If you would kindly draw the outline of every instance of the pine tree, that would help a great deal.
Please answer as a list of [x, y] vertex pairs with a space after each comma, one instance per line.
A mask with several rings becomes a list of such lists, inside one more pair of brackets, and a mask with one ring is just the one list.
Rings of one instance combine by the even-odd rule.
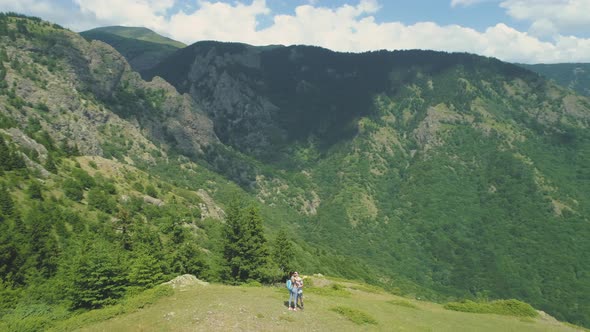
[[171, 265], [172, 271], [178, 274], [192, 274], [197, 276], [201, 276], [207, 267], [203, 253], [197, 245], [191, 242], [186, 242], [174, 250], [173, 254], [170, 260], [172, 263]]
[[250, 280], [264, 281], [265, 276], [265, 271], [268, 267], [269, 260], [269, 255], [263, 228], [262, 221], [258, 211], [255, 207], [250, 207], [244, 210], [240, 209], [238, 202], [234, 201], [229, 205], [226, 221], [224, 251], [224, 258], [226, 262], [226, 278], [233, 282], [244, 282]]
[[153, 286], [160, 282], [162, 282], [164, 278], [160, 262], [153, 256], [147, 252], [142, 251], [134, 260], [132, 265], [131, 265], [128, 278], [131, 285], [143, 288], [148, 288]]
[[12, 168], [11, 155], [10, 151], [2, 135], [0, 135], [0, 170], [9, 170]]
[[71, 270], [70, 278], [72, 279], [68, 290], [70, 298], [72, 301], [73, 308], [84, 308], [91, 309], [114, 303], [117, 299], [123, 296], [125, 292], [125, 287], [127, 280], [122, 263], [118, 256], [118, 252], [112, 248], [109, 243], [98, 241], [91, 244], [87, 244], [84, 252], [79, 255], [74, 263], [70, 266]]
[[51, 153], [48, 153], [47, 158], [44, 165], [45, 169], [51, 173], [56, 174], [57, 174], [58, 170], [54, 160]]
[[27, 190], [27, 192], [29, 196], [29, 198], [39, 200], [43, 200], [42, 191], [41, 185], [37, 181], [33, 181], [29, 186]]
[[264, 280], [266, 278], [265, 271], [268, 268], [270, 256], [266, 238], [265, 238], [264, 233], [263, 222], [258, 209], [252, 206], [247, 208], [244, 214], [246, 227], [246, 235], [244, 241], [246, 245], [245, 258], [246, 266], [244, 266], [243, 271], [248, 271], [248, 277], [244, 280], [253, 279], [260, 281]]
[[273, 259], [280, 268], [282, 275], [293, 269], [292, 268], [293, 246], [291, 242], [287, 237], [286, 231], [282, 230], [278, 233], [273, 245]]
[[31, 209], [26, 214], [23, 220], [27, 227], [28, 231], [28, 238], [31, 244], [31, 250], [35, 263], [35, 268], [39, 271], [46, 277], [50, 277], [56, 272], [59, 253], [57, 241], [52, 232], [54, 222], [50, 212], [54, 207], [48, 206], [38, 203], [33, 205]]
[[0, 187], [0, 216], [2, 216], [9, 217], [13, 215], [14, 211], [14, 203], [12, 199], [5, 186], [3, 185], [1, 186]]
[[15, 151], [12, 153], [11, 154], [11, 161], [12, 169], [22, 169], [26, 168], [26, 164], [23, 158], [19, 152]]
[[13, 230], [7, 223], [0, 220], [0, 282], [7, 279], [10, 275], [14, 275], [18, 271], [21, 266], [20, 261], [19, 263], [21, 257], [19, 245]]
[[119, 238], [123, 249], [126, 250], [132, 250], [132, 245], [131, 230], [133, 223], [132, 217], [128, 209], [121, 208], [117, 214], [114, 224], [114, 226], [119, 233], [120, 234]]

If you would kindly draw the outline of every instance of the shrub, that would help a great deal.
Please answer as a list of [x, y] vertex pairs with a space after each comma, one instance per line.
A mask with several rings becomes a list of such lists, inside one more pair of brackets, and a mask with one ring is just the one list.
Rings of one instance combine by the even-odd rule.
[[88, 193], [88, 205], [107, 213], [112, 213], [116, 207], [116, 203], [114, 199], [102, 190], [99, 188], [92, 188]]
[[77, 201], [81, 201], [83, 197], [83, 190], [82, 185], [78, 182], [72, 179], [66, 179], [63, 184], [63, 191], [66, 197], [72, 200]]
[[468, 300], [461, 302], [451, 302], [444, 305], [445, 309], [457, 311], [477, 313], [487, 313], [523, 317], [537, 317], [538, 315], [537, 311], [530, 305], [524, 302], [513, 299], [508, 300], [500, 300], [489, 302], [475, 302]]

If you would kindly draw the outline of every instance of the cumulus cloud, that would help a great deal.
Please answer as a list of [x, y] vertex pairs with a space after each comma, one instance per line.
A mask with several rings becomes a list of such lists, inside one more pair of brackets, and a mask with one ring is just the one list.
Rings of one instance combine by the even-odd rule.
[[586, 26], [590, 25], [590, 0], [505, 0], [500, 5], [512, 17], [519, 20], [527, 20], [535, 22], [541, 20], [547, 20], [559, 27]]
[[[199, 1], [200, 7], [198, 10], [191, 13], [180, 12], [173, 15], [170, 18], [161, 29], [167, 32], [173, 37], [186, 43], [192, 43], [198, 40], [208, 40], [206, 39], [229, 41], [240, 41], [252, 43], [256, 43], [258, 34], [257, 31], [258, 24], [257, 17], [261, 15], [266, 15], [270, 14], [270, 10], [266, 5], [265, 0], [254, 0], [249, 5], [239, 2], [233, 5], [227, 3], [217, 2]], [[159, 31], [159, 26], [154, 28]]]
[[556, 37], [557, 33], [573, 35], [588, 34], [588, 26], [590, 26], [590, 0], [505, 0], [501, 2], [500, 6], [505, 9], [508, 15], [517, 20], [531, 22], [529, 32], [541, 37]]
[[[590, 39], [559, 35], [556, 20], [542, 20], [543, 13], [553, 1], [504, 0], [501, 5], [512, 11], [510, 15], [519, 19], [536, 20], [529, 32], [521, 32], [501, 22], [482, 31], [456, 25], [442, 26], [432, 22], [420, 22], [409, 25], [398, 22], [378, 22], [374, 16], [381, 9], [377, 0], [361, 0], [354, 3], [328, 8], [308, 2], [295, 8], [293, 14], [274, 14], [264, 0], [249, 0], [230, 2], [198, 0], [196, 8], [178, 6], [178, 0], [68, 0], [75, 4], [68, 14], [74, 17], [81, 17], [84, 22], [55, 21], [75, 29], [92, 23], [96, 26], [116, 24], [134, 26], [145, 26], [158, 32], [189, 44], [199, 40], [239, 41], [256, 45], [277, 44], [306, 44], [322, 46], [335, 50], [356, 52], [380, 49], [430, 49], [448, 51], [469, 52], [499, 58], [506, 61], [531, 63], [574, 62], [590, 62]], [[52, 20], [56, 6], [48, 6], [51, 0], [21, 0], [18, 5], [12, 0], [0, 0], [0, 10], [15, 10], [40, 16]], [[548, 6], [535, 6], [529, 11], [523, 10], [524, 3], [542, 3]], [[466, 5], [480, 0], [453, 0], [454, 5]], [[550, 41], [538, 39], [537, 35], [553, 33]], [[564, 3], [585, 2], [581, 0], [556, 0]], [[263, 18], [270, 22], [261, 28], [259, 22]], [[8, 3], [21, 7], [5, 9]], [[579, 15], [573, 22], [580, 22], [585, 19]]]
[[162, 24], [165, 20], [165, 16], [166, 10], [171, 8], [175, 2], [174, 0], [104, 0], [99, 1], [91, 0], [74, 0], [83, 14], [91, 15], [95, 17], [97, 21], [104, 22], [118, 22], [119, 24], [132, 25], [145, 24], [146, 22], [151, 25], [158, 24]]

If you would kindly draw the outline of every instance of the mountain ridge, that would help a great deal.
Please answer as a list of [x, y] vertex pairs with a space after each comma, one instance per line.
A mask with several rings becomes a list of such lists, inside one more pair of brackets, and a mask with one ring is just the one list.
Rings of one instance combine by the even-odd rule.
[[97, 28], [79, 33], [88, 40], [100, 40], [112, 46], [119, 52], [124, 55], [131, 66], [136, 71], [141, 71], [149, 69], [167, 56], [171, 54], [178, 49], [187, 46], [184, 44], [158, 34], [146, 28], [112, 26], [108, 27]]
[[[169, 82], [157, 78], [145, 83], [113, 48], [99, 41], [88, 43], [77, 35], [41, 21], [3, 15], [0, 38], [7, 42], [0, 52], [6, 85], [1, 90], [2, 119], [6, 131], [16, 127], [24, 136], [42, 144], [50, 154], [20, 146], [13, 134], [6, 145], [10, 155], [25, 155], [50, 173], [48, 187], [43, 184], [41, 198], [55, 191], [56, 199], [47, 199], [69, 212], [73, 206], [89, 218], [85, 229], [101, 241], [95, 247], [84, 247], [68, 229], [81, 225], [54, 218], [44, 255], [52, 251], [54, 240], [70, 253], [97, 252], [94, 258], [110, 268], [115, 260], [107, 254], [106, 245], [123, 241], [123, 249], [114, 251], [140, 268], [155, 260], [169, 264], [150, 274], [156, 276], [185, 268], [195, 269], [198, 277], [221, 278], [217, 223], [193, 218], [193, 206], [202, 202], [184, 191], [203, 189], [224, 207], [235, 192], [259, 207], [269, 231], [285, 228], [293, 235], [301, 270], [351, 277], [379, 284], [400, 294], [443, 301], [445, 298], [495, 299], [517, 298], [562, 319], [588, 325], [588, 251], [590, 174], [588, 166], [590, 103], [531, 72], [497, 60], [465, 54], [446, 54], [432, 51], [376, 52], [362, 55], [337, 53], [313, 47], [250, 47], [237, 44], [208, 43], [177, 50], [175, 68], [156, 67]], [[131, 198], [132, 206], [117, 194], [99, 195], [96, 182], [107, 191], [110, 182], [98, 176], [94, 185], [66, 151], [115, 159], [150, 173], [136, 175], [136, 172], [115, 181], [115, 189], [158, 199], [166, 204], [158, 208]], [[124, 232], [109, 231], [109, 220], [124, 220], [116, 209], [128, 207], [156, 238], [133, 232], [138, 248], [146, 244], [160, 257], [143, 256], [130, 248]], [[4, 184], [18, 198], [17, 212], [33, 226], [38, 216], [19, 211], [34, 204], [39, 195], [30, 181], [11, 168]], [[49, 279], [50, 284], [75, 279], [75, 273], [63, 267], [72, 264], [60, 255], [60, 279]], [[22, 234], [14, 215], [3, 215], [9, 222], [1, 225], [16, 234]], [[181, 254], [201, 249], [208, 250], [195, 262], [187, 263]], [[17, 263], [9, 266], [24, 280], [24, 273], [39, 273], [31, 261], [24, 272]], [[93, 167], [90, 162], [77, 161], [87, 174]], [[184, 236], [197, 242], [175, 247]], [[24, 172], [36, 179], [33, 169]]]
[[519, 64], [520, 66], [536, 72], [548, 78], [553, 80], [564, 87], [569, 88], [577, 92], [579, 95], [590, 96], [590, 64], [586, 63], [559, 63], [557, 64]]
[[[549, 289], [540, 291], [527, 286], [525, 280], [548, 280], [546, 273], [566, 261], [578, 268], [585, 264], [577, 258], [547, 259], [572, 244], [548, 240], [553, 233], [588, 232], [587, 204], [579, 193], [587, 190], [583, 152], [587, 150], [588, 100], [545, 80], [534, 72], [494, 59], [472, 55], [427, 51], [374, 52], [363, 54], [345, 54], [314, 47], [280, 47], [266, 50], [240, 44], [209, 43], [195, 43], [172, 55], [144, 76], [160, 75], [183, 92], [189, 93], [213, 120], [214, 129], [220, 140], [271, 168], [270, 174], [293, 173], [290, 180], [272, 180], [252, 175], [245, 184], [259, 190], [259, 198], [268, 204], [283, 199], [302, 206], [313, 205], [312, 213], [302, 215], [302, 232], [311, 243], [325, 245], [378, 266], [381, 272], [393, 270], [419, 284], [427, 284], [443, 293], [462, 294], [468, 288], [471, 295], [493, 294], [502, 297], [519, 296], [555, 314], [556, 307], [540, 300]], [[297, 203], [279, 190], [291, 183], [310, 201]], [[586, 288], [578, 277], [587, 275], [583, 273], [564, 283], [573, 287], [568, 293], [579, 303], [585, 302], [572, 292]], [[526, 252], [530, 263], [517, 263], [520, 251]], [[522, 266], [521, 272], [508, 273], [507, 266]], [[558, 231], [557, 219], [572, 221]], [[568, 249], [585, 253], [583, 247]], [[274, 191], [282, 194], [275, 196], [265, 194]], [[372, 79], [368, 85], [363, 77]]]

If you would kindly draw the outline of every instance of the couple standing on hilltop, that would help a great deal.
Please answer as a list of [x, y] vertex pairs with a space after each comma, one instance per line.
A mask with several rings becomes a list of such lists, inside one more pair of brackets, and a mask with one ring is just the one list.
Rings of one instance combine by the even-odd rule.
[[297, 311], [298, 302], [300, 302], [300, 307], [303, 311], [303, 279], [299, 276], [298, 272], [292, 272], [289, 279], [288, 278], [286, 282], [286, 286], [290, 293], [289, 300], [288, 304], [289, 310]]

